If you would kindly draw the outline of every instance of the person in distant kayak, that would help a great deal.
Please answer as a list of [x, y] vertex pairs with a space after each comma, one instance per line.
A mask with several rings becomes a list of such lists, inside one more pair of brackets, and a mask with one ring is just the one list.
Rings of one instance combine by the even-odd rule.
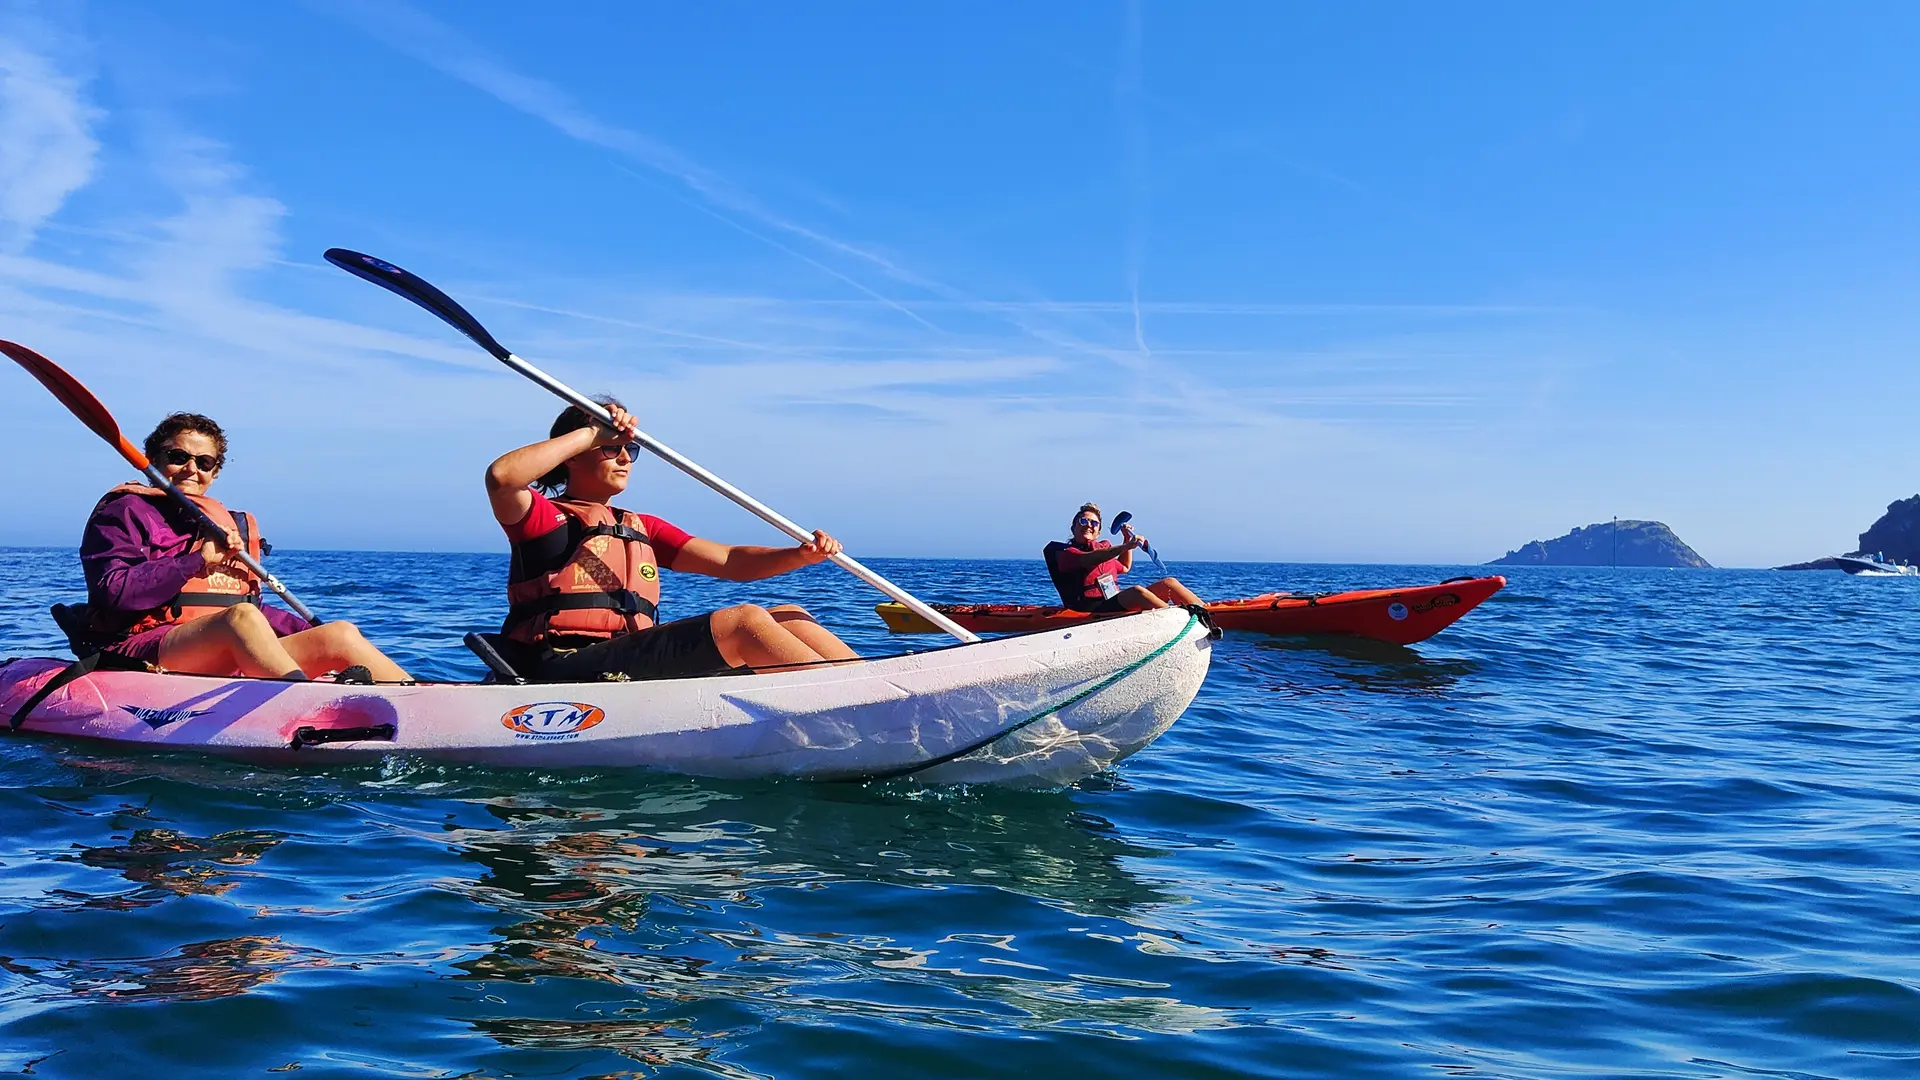
[[291, 612], [261, 604], [261, 582], [232, 552], [245, 551], [258, 560], [266, 548], [253, 515], [228, 509], [205, 493], [226, 464], [227, 438], [217, 423], [197, 413], [176, 413], [165, 418], [144, 441], [145, 455], [172, 485], [197, 504], [224, 530], [220, 535], [205, 535], [189, 513], [161, 489], [125, 483], [105, 494], [88, 517], [79, 552], [88, 591], [86, 636], [106, 651], [169, 671], [210, 675], [302, 679], [336, 670], [380, 681], [408, 681], [409, 675], [369, 643], [352, 623], [334, 622], [315, 627]]
[[1090, 502], [1082, 505], [1071, 520], [1071, 539], [1067, 542], [1048, 542], [1042, 554], [1051, 579], [1066, 607], [1077, 611], [1100, 613], [1158, 608], [1174, 604], [1184, 605], [1205, 603], [1174, 577], [1168, 577], [1146, 586], [1119, 587], [1117, 578], [1131, 570], [1134, 550], [1148, 546], [1147, 538], [1136, 536], [1130, 526], [1121, 524], [1123, 543], [1117, 547], [1100, 536], [1102, 521], [1100, 506]]
[[484, 483], [495, 516], [511, 542], [508, 588], [509, 607], [501, 635], [531, 649], [537, 681], [579, 681], [622, 676], [632, 679], [689, 677], [745, 667], [758, 669], [857, 660], [857, 654], [798, 606], [739, 605], [666, 623], [658, 622], [661, 569], [734, 581], [761, 580], [821, 562], [842, 550], [839, 541], [819, 530], [808, 543], [780, 548], [723, 544], [697, 537], [662, 519], [610, 505], [627, 488], [631, 466], [639, 451], [636, 420], [616, 400], [604, 399], [615, 425], [607, 428], [572, 406], [553, 422], [548, 439], [509, 452], [489, 465]]

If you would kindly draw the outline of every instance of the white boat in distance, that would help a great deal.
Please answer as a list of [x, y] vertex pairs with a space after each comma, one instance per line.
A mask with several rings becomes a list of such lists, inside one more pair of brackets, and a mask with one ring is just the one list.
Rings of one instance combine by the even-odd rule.
[[1920, 576], [1920, 567], [1897, 560], [1889, 561], [1880, 552], [1870, 556], [1863, 553], [1856, 553], [1849, 555], [1835, 556], [1834, 561], [1840, 569], [1851, 575], [1874, 577], [1903, 576]]

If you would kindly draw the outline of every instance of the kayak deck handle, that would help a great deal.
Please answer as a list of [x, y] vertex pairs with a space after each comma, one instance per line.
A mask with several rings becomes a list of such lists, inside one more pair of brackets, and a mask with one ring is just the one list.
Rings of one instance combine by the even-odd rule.
[[376, 740], [392, 741], [397, 733], [397, 725], [390, 723], [336, 728], [318, 728], [311, 726], [302, 726], [295, 730], [289, 743], [289, 748], [295, 750], [331, 743]]

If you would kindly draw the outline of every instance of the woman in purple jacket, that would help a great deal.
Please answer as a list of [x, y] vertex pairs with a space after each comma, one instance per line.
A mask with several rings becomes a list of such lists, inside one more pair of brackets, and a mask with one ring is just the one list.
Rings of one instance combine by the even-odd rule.
[[125, 484], [108, 493], [94, 509], [82, 538], [80, 555], [88, 590], [89, 637], [109, 642], [104, 650], [166, 670], [201, 674], [300, 679], [361, 666], [374, 681], [408, 681], [409, 675], [369, 643], [352, 623], [334, 622], [314, 627], [292, 613], [260, 604], [259, 582], [231, 552], [244, 549], [257, 557], [263, 544], [250, 515], [230, 511], [205, 493], [224, 465], [227, 441], [217, 422], [199, 414], [177, 413], [165, 418], [145, 440], [145, 454], [169, 482], [229, 530], [223, 536], [206, 535], [184, 509], [158, 489]]

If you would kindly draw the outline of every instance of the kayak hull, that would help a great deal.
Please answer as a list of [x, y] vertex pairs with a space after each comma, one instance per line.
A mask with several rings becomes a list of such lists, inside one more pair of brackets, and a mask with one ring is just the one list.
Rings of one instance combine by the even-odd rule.
[[[1041, 786], [1071, 783], [1135, 753], [1166, 731], [1191, 702], [1207, 673], [1212, 638], [1205, 622], [1182, 610], [1057, 630], [1045, 636], [991, 641], [851, 665], [778, 673], [660, 681], [557, 684], [416, 684], [367, 686], [119, 671], [94, 671], [53, 692], [29, 714], [18, 733], [62, 736], [153, 750], [187, 749], [268, 762], [323, 762], [397, 754], [506, 767], [642, 767], [712, 777], [788, 777], [847, 781], [905, 776], [929, 783], [989, 782]], [[0, 717], [9, 716], [69, 662], [29, 657], [0, 665]]]
[[[1456, 579], [1435, 585], [1308, 595], [1277, 593], [1207, 604], [1208, 613], [1220, 630], [1271, 635], [1341, 635], [1409, 645], [1428, 639], [1456, 621], [1507, 584], [1503, 576]], [[1054, 606], [977, 604], [933, 606], [965, 629], [978, 633], [1028, 633], [1117, 617], [1110, 614], [1091, 615]], [[894, 633], [930, 633], [937, 629], [899, 604], [880, 604], [875, 609]]]

